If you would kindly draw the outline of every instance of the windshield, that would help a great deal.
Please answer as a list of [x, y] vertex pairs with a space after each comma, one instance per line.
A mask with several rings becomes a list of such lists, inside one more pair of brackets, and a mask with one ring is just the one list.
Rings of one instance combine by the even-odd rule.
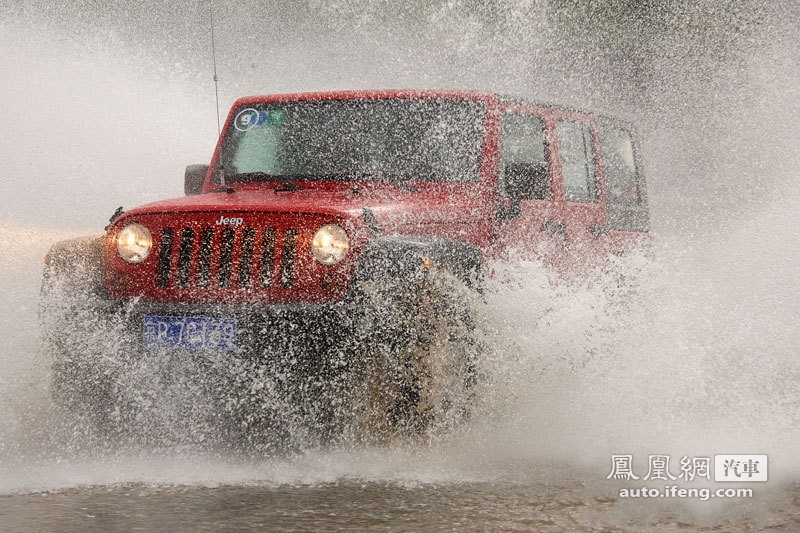
[[359, 99], [281, 102], [254, 105], [238, 109], [224, 141], [221, 160], [227, 183], [258, 181], [268, 181], [272, 179], [358, 181], [366, 180], [413, 181], [474, 181], [478, 179], [484, 135], [485, 104], [474, 100], [439, 98], [416, 98], [412, 99]]

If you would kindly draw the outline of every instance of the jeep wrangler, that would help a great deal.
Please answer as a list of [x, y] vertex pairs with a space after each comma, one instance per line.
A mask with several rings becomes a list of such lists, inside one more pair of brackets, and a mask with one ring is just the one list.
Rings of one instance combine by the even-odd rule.
[[[567, 277], [637, 247], [648, 232], [647, 200], [635, 136], [630, 124], [575, 109], [540, 104], [487, 93], [444, 91], [372, 91], [292, 94], [241, 98], [233, 105], [209, 165], [189, 165], [185, 173], [185, 196], [116, 212], [102, 236], [56, 243], [46, 256], [42, 306], [44, 333], [53, 362], [53, 394], [57, 402], [108, 427], [148, 418], [166, 400], [148, 392], [150, 386], [171, 381], [192, 360], [196, 373], [178, 386], [193, 393], [191, 403], [214, 397], [207, 409], [218, 422], [240, 431], [281, 432], [280, 418], [299, 417], [311, 428], [351, 427], [367, 433], [417, 433], [467, 416], [481, 352], [473, 311], [489, 262], [531, 255]], [[169, 423], [178, 424], [188, 415], [179, 413]]]

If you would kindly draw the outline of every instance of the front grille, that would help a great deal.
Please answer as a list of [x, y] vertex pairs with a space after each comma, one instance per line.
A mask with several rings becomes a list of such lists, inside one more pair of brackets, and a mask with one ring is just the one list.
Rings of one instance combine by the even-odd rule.
[[[199, 228], [185, 227], [180, 229], [166, 228], [161, 231], [156, 280], [158, 286], [164, 288], [175, 286], [183, 288], [193, 288], [248, 289], [254, 286], [265, 289], [271, 287], [274, 279], [278, 279], [282, 288], [289, 289], [293, 284], [298, 232], [295, 228], [288, 228], [280, 233], [274, 228], [257, 229], [252, 227], [237, 228], [229, 227], [218, 228], [212, 227]], [[282, 237], [280, 248], [278, 236]]]

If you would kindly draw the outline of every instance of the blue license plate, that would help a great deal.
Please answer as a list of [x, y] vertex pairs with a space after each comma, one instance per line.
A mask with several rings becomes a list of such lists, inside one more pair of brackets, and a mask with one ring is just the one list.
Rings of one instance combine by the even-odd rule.
[[234, 318], [201, 317], [157, 316], [148, 315], [143, 318], [143, 338], [144, 346], [148, 348], [162, 348], [227, 351], [236, 349], [237, 324]]

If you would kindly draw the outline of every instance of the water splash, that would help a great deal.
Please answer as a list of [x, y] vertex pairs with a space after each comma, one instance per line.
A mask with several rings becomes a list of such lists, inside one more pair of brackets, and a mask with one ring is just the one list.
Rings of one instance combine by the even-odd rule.
[[[41, 260], [49, 243], [74, 232], [52, 229], [76, 226], [99, 227], [119, 203], [134, 204], [179, 193], [183, 163], [206, 160], [213, 144], [213, 93], [197, 96], [193, 64], [183, 71], [167, 59], [151, 70], [149, 50], [126, 54], [124, 37], [109, 35], [88, 47], [74, 42], [57, 51], [27, 26], [5, 23], [3, 68], [20, 84], [7, 87], [5, 123], [18, 125], [4, 156], [14, 177], [2, 208], [0, 285], [4, 304], [0, 312], [0, 493], [128, 482], [213, 485], [228, 483], [325, 483], [351, 479], [421, 483], [525, 478], [540, 463], [562, 461], [591, 469], [604, 468], [610, 453], [697, 455], [748, 452], [771, 454], [781, 465], [779, 476], [797, 475], [793, 447], [799, 438], [797, 339], [793, 320], [798, 314], [796, 179], [798, 125], [796, 40], [785, 39], [796, 31], [777, 26], [767, 33], [784, 37], [765, 47], [760, 42], [718, 62], [702, 57], [684, 68], [676, 55], [653, 60], [654, 81], [646, 99], [625, 110], [639, 122], [644, 138], [655, 230], [652, 257], [628, 257], [598, 281], [578, 287], [557, 283], [535, 263], [497, 267], [482, 315], [487, 347], [487, 378], [478, 413], [470, 424], [448, 436], [420, 445], [307, 450], [289, 457], [244, 461], [234, 457], [172, 449], [108, 452], [86, 445], [72, 432], [55, 432], [49, 393], [49, 360], [40, 352], [36, 312]], [[386, 67], [391, 48], [333, 70], [325, 33], [307, 54], [290, 54], [280, 60], [287, 73], [293, 61], [306, 66], [283, 83], [270, 79], [265, 86], [246, 74], [228, 87], [243, 92], [383, 85], [455, 86], [538, 93], [545, 98], [596, 103], [612, 109], [623, 109], [630, 86], [614, 97], [596, 87], [615, 87], [621, 66], [603, 73], [605, 62], [585, 70], [580, 61], [560, 62], [565, 54], [547, 52], [548, 33], [476, 51], [494, 31], [478, 17], [454, 17], [447, 6], [422, 16], [432, 42], [445, 42], [453, 66], [418, 50], [399, 26], [390, 42], [400, 50], [395, 68]], [[114, 137], [97, 128], [97, 116], [108, 118], [120, 129]], [[29, 121], [25, 110], [44, 109], [48, 120]], [[516, 27], [538, 9], [532, 9], [504, 22]], [[377, 75], [364, 81], [359, 76], [378, 64]], [[230, 12], [223, 23], [236, 28], [237, 13]], [[708, 66], [714, 84], [696, 75]], [[475, 27], [461, 38], [450, 29]], [[129, 89], [137, 78], [146, 81], [143, 89]], [[241, 71], [262, 72], [261, 64]], [[374, 12], [359, 24], [375, 22]]]

